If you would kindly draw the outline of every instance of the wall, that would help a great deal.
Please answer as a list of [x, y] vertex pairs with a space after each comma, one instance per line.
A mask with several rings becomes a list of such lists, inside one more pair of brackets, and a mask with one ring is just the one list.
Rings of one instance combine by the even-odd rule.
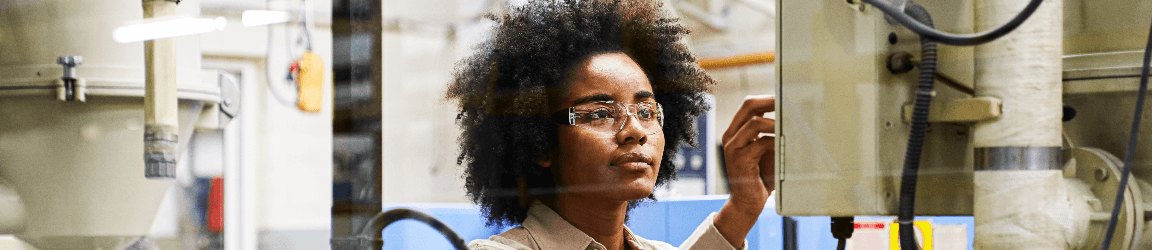
[[445, 101], [444, 97], [456, 61], [466, 55], [474, 42], [479, 40], [486, 23], [468, 19], [484, 10], [483, 1], [436, 0], [424, 1], [404, 1], [384, 0], [383, 5], [384, 32], [383, 37], [383, 85], [383, 202], [467, 202], [463, 188], [462, 169], [455, 161], [458, 153], [457, 140], [460, 130], [455, 124], [456, 110], [453, 104]]
[[[241, 91], [252, 91], [245, 95], [253, 98], [243, 100], [240, 122], [245, 124], [247, 134], [241, 135], [241, 168], [255, 168], [255, 212], [247, 215], [257, 217], [249, 220], [256, 223], [260, 249], [314, 249], [327, 247], [331, 223], [332, 175], [332, 88], [331, 75], [332, 49], [330, 25], [331, 2], [327, 1], [313, 1], [317, 27], [312, 30], [313, 51], [323, 59], [325, 76], [323, 105], [320, 113], [305, 113], [276, 99], [269, 91], [264, 64], [267, 58], [269, 26], [245, 27], [240, 23], [242, 10], [266, 9], [265, 1], [243, 0], [204, 0], [202, 6], [203, 16], [223, 16], [229, 20], [228, 28], [222, 31], [201, 35], [202, 52], [206, 65], [215, 62], [254, 66], [255, 76], [244, 76], [246, 80], [255, 80], [242, 83]], [[273, 65], [287, 68], [288, 62], [280, 58], [273, 58]], [[272, 51], [282, 56], [284, 51]]]
[[[751, 3], [745, 4], [735, 0], [718, 0], [674, 1], [668, 0], [665, 4], [671, 4], [681, 17], [681, 22], [693, 30], [686, 40], [698, 59], [719, 58], [752, 53], [760, 53], [775, 49], [775, 17], [774, 8], [763, 8], [776, 5], [773, 0], [743, 0]], [[772, 86], [775, 79], [774, 64], [769, 63], [709, 70], [707, 71], [718, 83], [713, 94], [715, 99], [713, 111], [715, 115], [715, 139], [710, 142], [701, 142], [701, 146], [717, 147], [723, 144], [721, 136], [728, 128], [733, 117], [747, 95], [774, 95], [775, 91]], [[712, 187], [720, 194], [728, 193], [725, 181], [711, 183]], [[719, 17], [721, 27], [711, 26], [701, 20], [707, 17]], [[701, 16], [692, 14], [684, 8], [699, 8], [713, 16]], [[766, 14], [765, 10], [773, 12]]]

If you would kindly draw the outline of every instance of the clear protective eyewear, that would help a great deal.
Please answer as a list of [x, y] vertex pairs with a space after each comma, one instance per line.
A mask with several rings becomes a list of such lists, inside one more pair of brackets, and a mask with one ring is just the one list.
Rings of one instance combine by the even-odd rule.
[[662, 106], [656, 102], [648, 101], [632, 104], [623, 103], [612, 101], [597, 101], [573, 106], [557, 114], [557, 123], [571, 125], [607, 135], [614, 135], [623, 129], [630, 117], [634, 117], [646, 134], [651, 135], [661, 130], [663, 125], [663, 115]]

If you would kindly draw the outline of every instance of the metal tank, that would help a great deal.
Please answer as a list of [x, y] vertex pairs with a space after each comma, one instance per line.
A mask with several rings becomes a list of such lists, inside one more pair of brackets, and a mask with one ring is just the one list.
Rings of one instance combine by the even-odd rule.
[[[113, 40], [113, 29], [142, 21], [144, 15], [141, 1], [126, 0], [110, 1], [51, 1], [17, 0], [0, 4], [0, 78], [0, 234], [12, 234], [40, 249], [119, 249], [131, 244], [148, 233], [165, 192], [174, 183], [171, 178], [145, 178], [144, 147], [145, 46], [143, 42], [118, 43]], [[176, 69], [177, 95], [179, 99], [179, 145], [182, 152], [199, 117], [209, 114], [220, 99], [220, 89], [216, 82], [201, 78], [200, 55], [198, 36], [176, 37]], [[176, 7], [176, 14], [196, 17], [199, 13], [198, 0], [183, 0]]]

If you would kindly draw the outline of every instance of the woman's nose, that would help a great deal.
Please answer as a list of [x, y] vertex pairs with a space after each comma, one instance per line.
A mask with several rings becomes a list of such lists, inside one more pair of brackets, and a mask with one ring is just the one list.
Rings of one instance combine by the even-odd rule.
[[639, 119], [633, 114], [627, 115], [627, 117], [621, 130], [617, 133], [616, 137], [619, 144], [627, 144], [631, 143], [644, 144], [647, 142], [647, 131], [641, 125]]

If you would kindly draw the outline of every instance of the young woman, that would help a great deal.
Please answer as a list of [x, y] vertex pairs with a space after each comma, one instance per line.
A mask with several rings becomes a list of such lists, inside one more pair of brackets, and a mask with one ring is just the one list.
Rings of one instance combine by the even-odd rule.
[[[644, 1], [612, 2], [594, 0], [544, 1], [532, 1], [501, 16], [494, 34], [471, 56], [460, 63], [447, 97], [461, 105], [457, 121], [462, 128], [460, 164], [465, 167], [466, 188], [471, 199], [482, 207], [490, 225], [521, 225], [487, 240], [474, 240], [469, 247], [476, 249], [675, 249], [671, 245], [634, 236], [625, 225], [628, 211], [643, 200], [653, 200], [652, 190], [674, 178], [675, 167], [666, 157], [674, 157], [680, 144], [695, 145], [694, 119], [708, 109], [704, 95], [716, 83], [696, 65], [695, 59], [679, 41], [687, 31], [656, 3]], [[734, 249], [747, 247], [744, 238], [762, 211], [772, 187], [773, 139], [759, 134], [774, 132], [774, 122], [761, 116], [774, 109], [771, 97], [750, 97], [723, 136], [731, 196], [722, 209], [705, 219], [681, 248], [688, 249]]]

